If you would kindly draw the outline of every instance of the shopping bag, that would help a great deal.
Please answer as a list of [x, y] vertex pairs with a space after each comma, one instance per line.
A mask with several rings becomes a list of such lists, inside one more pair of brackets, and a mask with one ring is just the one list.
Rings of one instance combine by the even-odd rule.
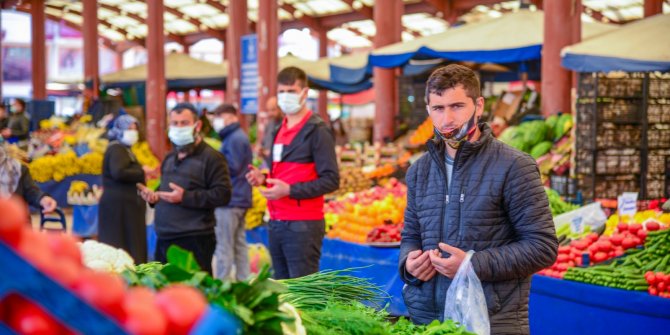
[[457, 322], [466, 327], [468, 331], [473, 332], [479, 335], [490, 335], [490, 324], [487, 307], [486, 300], [481, 283], [474, 270], [471, 261], [474, 250], [467, 253], [458, 270], [446, 294], [444, 320], [450, 319]]

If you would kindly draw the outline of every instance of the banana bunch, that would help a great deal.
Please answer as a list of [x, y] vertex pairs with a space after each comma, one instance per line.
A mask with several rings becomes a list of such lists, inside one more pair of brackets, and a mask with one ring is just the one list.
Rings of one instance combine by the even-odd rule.
[[134, 144], [131, 148], [132, 153], [135, 155], [138, 161], [141, 165], [156, 169], [160, 164], [159, 160], [155, 157], [150, 148], [148, 142], [142, 141], [143, 142], [138, 142]]
[[89, 188], [89, 184], [87, 182], [83, 181], [72, 181], [70, 185], [70, 187], [68, 191], [68, 195], [79, 193], [83, 193]]
[[103, 154], [97, 152], [93, 152], [86, 154], [79, 158], [76, 155], [73, 151], [68, 150], [58, 154], [40, 157], [33, 160], [28, 166], [31, 175], [35, 181], [42, 183], [52, 180], [59, 182], [67, 177], [82, 173], [99, 175], [102, 171]]
[[259, 226], [263, 223], [263, 217], [267, 208], [267, 201], [265, 197], [261, 194], [257, 187], [252, 187], [252, 207], [247, 212], [245, 216], [245, 226], [247, 230], [249, 230]]
[[80, 167], [81, 173], [98, 175], [102, 173], [103, 158], [103, 154], [96, 152], [91, 152], [82, 156], [78, 159], [78, 163]]

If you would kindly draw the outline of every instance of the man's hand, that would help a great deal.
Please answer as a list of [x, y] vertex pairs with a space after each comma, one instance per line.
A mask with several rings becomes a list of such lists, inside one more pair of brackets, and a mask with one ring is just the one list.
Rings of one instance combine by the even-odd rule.
[[422, 250], [414, 250], [408, 254], [405, 266], [406, 270], [413, 276], [418, 279], [424, 281], [428, 281], [434, 277], [436, 273], [435, 269], [431, 263], [430, 257], [431, 251], [422, 252]]
[[290, 193], [290, 185], [283, 181], [282, 180], [269, 178], [267, 181], [268, 184], [272, 184], [272, 187], [264, 189], [260, 189], [260, 193], [268, 200], [276, 200], [288, 196]]
[[430, 255], [430, 261], [435, 270], [448, 278], [453, 279], [457, 272], [460, 265], [465, 257], [466, 253], [462, 250], [444, 243], [440, 243], [439, 246], [440, 249], [450, 254], [450, 257], [446, 258], [443, 258], [440, 251], [437, 249], [429, 251]]
[[56, 207], [57, 207], [57, 203], [54, 199], [49, 196], [45, 196], [40, 199], [40, 205], [42, 208], [42, 212], [45, 214], [49, 214], [55, 211]]
[[170, 182], [168, 186], [173, 190], [170, 192], [156, 192], [156, 195], [162, 200], [167, 201], [167, 202], [176, 204], [181, 203], [183, 199], [184, 189], [178, 185]]
[[7, 128], [5, 128], [1, 130], [0, 133], [1, 136], [6, 138], [11, 137], [11, 129]]
[[245, 175], [245, 177], [249, 183], [250, 184], [255, 187], [261, 186], [261, 185], [265, 184], [265, 177], [261, 172], [261, 171], [252, 165], [248, 165], [249, 172]]
[[150, 190], [144, 185], [140, 183], [139, 182], [136, 186], [143, 200], [152, 205], [156, 204], [159, 200], [158, 194], [157, 196], [155, 192], [154, 192]]

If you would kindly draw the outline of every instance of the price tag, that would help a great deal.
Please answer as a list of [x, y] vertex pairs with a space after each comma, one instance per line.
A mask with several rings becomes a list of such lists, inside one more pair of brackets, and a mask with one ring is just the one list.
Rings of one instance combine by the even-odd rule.
[[572, 219], [570, 223], [571, 231], [574, 233], [581, 234], [584, 232], [584, 228], [583, 217], [581, 216], [577, 216]]
[[631, 217], [631, 218], [636, 214], [637, 210], [637, 203], [638, 193], [632, 192], [626, 192], [618, 197], [618, 201], [617, 205], [620, 216], [627, 215]]
[[274, 144], [272, 152], [273, 152], [273, 162], [279, 162], [281, 161], [284, 144]]

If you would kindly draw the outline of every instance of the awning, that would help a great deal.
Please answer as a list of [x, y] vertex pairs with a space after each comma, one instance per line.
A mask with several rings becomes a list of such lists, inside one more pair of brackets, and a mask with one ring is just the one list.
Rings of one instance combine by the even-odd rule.
[[637, 72], [670, 71], [670, 14], [660, 15], [651, 17], [627, 24], [616, 30], [581, 42], [571, 46], [565, 47], [562, 51], [562, 66], [578, 72], [603, 72], [616, 71]]

